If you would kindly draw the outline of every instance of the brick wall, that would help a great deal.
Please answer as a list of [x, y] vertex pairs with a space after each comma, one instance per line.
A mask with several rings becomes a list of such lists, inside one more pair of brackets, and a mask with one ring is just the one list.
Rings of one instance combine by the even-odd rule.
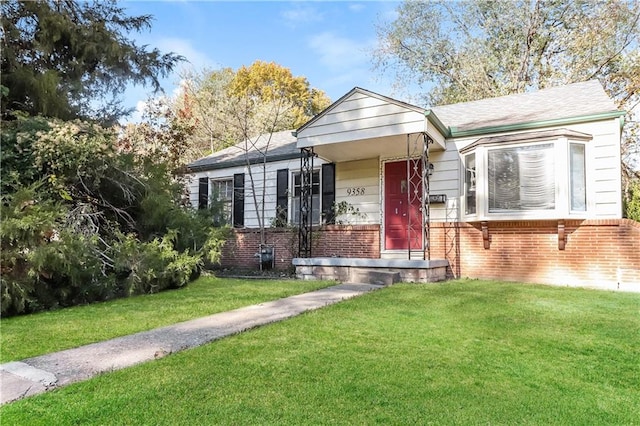
[[[312, 237], [312, 255], [319, 257], [347, 257], [380, 258], [380, 225], [358, 225], [338, 226], [332, 225], [313, 230]], [[240, 267], [247, 268], [258, 267], [258, 262], [254, 256], [258, 251], [260, 240], [259, 229], [235, 229], [224, 246], [221, 267]], [[276, 257], [275, 268], [280, 269], [287, 269], [292, 267], [291, 262], [292, 258], [297, 256], [298, 244], [298, 234], [290, 229], [278, 228], [268, 228], [266, 239], [268, 244], [274, 245]]]
[[431, 228], [432, 243], [431, 258], [447, 258], [451, 265], [450, 276], [454, 276], [575, 286], [582, 286], [640, 291], [640, 223], [624, 219], [620, 220], [564, 220], [564, 249], [560, 249], [558, 221], [531, 221], [487, 222], [483, 238], [483, 223], [434, 224]]
[[[464, 277], [604, 288], [640, 291], [640, 223], [623, 219], [619, 220], [564, 220], [564, 249], [560, 250], [558, 221], [518, 221], [488, 222], [483, 233], [483, 223], [432, 223], [431, 228], [431, 259], [448, 259], [450, 264], [448, 277]], [[347, 257], [380, 258], [380, 227], [376, 225], [348, 226], [328, 226], [313, 232], [313, 257]], [[258, 267], [254, 254], [258, 251], [259, 231], [251, 229], [235, 230], [223, 250], [223, 266]], [[297, 253], [298, 238], [296, 233], [281, 229], [269, 229], [267, 240], [276, 247], [276, 269], [287, 269], [291, 267], [291, 260]]]

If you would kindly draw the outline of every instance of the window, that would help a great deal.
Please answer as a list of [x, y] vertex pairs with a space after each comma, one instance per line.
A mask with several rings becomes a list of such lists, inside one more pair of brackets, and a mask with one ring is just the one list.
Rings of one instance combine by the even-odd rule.
[[585, 144], [570, 143], [570, 194], [571, 204], [570, 206], [572, 211], [586, 211], [586, 178], [585, 155]]
[[216, 225], [230, 225], [232, 216], [233, 186], [233, 179], [226, 179], [224, 180], [212, 180], [211, 183], [210, 207], [212, 208], [214, 216], [214, 221]]
[[[320, 214], [321, 210], [320, 193], [320, 171], [312, 171], [312, 197], [311, 201], [312, 215], [312, 224], [319, 224], [321, 215]], [[292, 222], [295, 225], [299, 224], [300, 220], [300, 206], [301, 184], [301, 172], [293, 172], [293, 187], [292, 210], [291, 214]]]
[[467, 220], [551, 219], [569, 217], [589, 217], [587, 166], [589, 161], [589, 141], [593, 139], [592, 135], [568, 129], [551, 129], [481, 138], [461, 150], [464, 173], [462, 181], [461, 194]]
[[465, 161], [465, 207], [466, 205], [465, 212], [467, 214], [476, 214], [476, 157], [475, 152], [466, 156]]
[[556, 205], [555, 196], [556, 191], [554, 143], [520, 146], [496, 149], [489, 149], [488, 154], [488, 181], [489, 213], [515, 211], [540, 210], [554, 210]]

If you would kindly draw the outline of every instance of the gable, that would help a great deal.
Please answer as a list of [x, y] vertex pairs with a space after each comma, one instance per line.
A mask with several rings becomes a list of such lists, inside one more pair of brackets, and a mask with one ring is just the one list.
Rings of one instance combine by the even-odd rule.
[[426, 109], [421, 108], [358, 88], [355, 88], [336, 102], [297, 131], [298, 147], [303, 148], [347, 142], [351, 142], [400, 136], [404, 137], [408, 134], [418, 133], [427, 131], [432, 138], [439, 144], [444, 145], [444, 136], [434, 128], [427, 129]]

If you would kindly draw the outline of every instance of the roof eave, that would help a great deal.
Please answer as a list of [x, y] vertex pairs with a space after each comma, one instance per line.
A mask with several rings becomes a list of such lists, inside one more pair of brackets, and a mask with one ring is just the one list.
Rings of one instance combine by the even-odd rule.
[[434, 125], [434, 126], [440, 133], [443, 137], [447, 138], [451, 136], [451, 129], [445, 126], [433, 111], [430, 109], [424, 112], [425, 116], [430, 123]]
[[624, 111], [617, 110], [601, 113], [577, 116], [557, 119], [536, 121], [517, 123], [506, 125], [490, 126], [466, 130], [459, 130], [455, 127], [450, 127], [450, 137], [456, 138], [508, 132], [513, 131], [535, 129], [553, 126], [574, 124], [623, 117], [627, 113]]
[[198, 172], [224, 169], [239, 166], [258, 164], [264, 162], [269, 163], [279, 161], [284, 161], [294, 159], [299, 159], [301, 155], [298, 151], [297, 153], [281, 154], [267, 157], [266, 159], [259, 157], [251, 158], [248, 160], [244, 158], [210, 164], [187, 166], [190, 172], [194, 173]]

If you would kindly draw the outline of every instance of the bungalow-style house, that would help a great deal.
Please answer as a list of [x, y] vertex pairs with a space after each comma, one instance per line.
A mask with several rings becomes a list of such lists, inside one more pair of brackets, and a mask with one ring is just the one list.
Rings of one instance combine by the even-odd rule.
[[618, 109], [596, 80], [543, 90], [426, 109], [356, 87], [299, 129], [263, 135], [190, 163], [192, 179], [189, 187], [192, 205], [202, 207], [214, 201], [222, 204], [234, 233], [224, 250], [223, 266], [261, 266], [259, 222], [268, 227], [266, 237], [275, 268], [295, 267], [300, 278], [363, 279], [354, 275], [375, 272], [366, 279], [386, 281], [390, 280], [429, 281], [459, 276], [640, 291], [640, 224], [622, 218], [620, 141], [625, 112]]

